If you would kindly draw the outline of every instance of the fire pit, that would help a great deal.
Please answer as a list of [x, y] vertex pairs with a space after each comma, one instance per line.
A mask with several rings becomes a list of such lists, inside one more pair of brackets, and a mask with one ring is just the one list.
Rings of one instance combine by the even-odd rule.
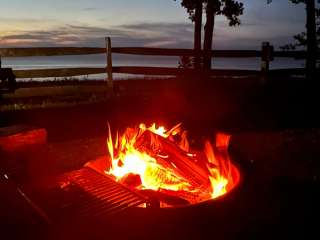
[[[189, 142], [187, 131], [183, 130], [182, 125], [178, 124], [169, 130], [162, 126], [140, 124], [139, 126], [132, 128], [127, 128], [122, 134], [112, 133], [110, 127], [106, 146], [107, 154], [87, 163], [76, 170], [66, 172], [62, 174], [36, 178], [32, 181], [23, 182], [18, 189], [39, 218], [47, 223], [57, 223], [69, 221], [76, 219], [86, 222], [90, 219], [108, 220], [112, 216], [124, 214], [140, 214], [140, 212], [155, 212], [160, 208], [178, 208], [183, 211], [183, 207], [195, 206], [199, 210], [196, 205], [203, 203], [211, 205], [212, 200], [219, 199], [216, 203], [227, 202], [222, 196], [229, 195], [232, 200], [231, 193], [240, 183], [240, 171], [231, 160], [228, 153], [229, 135], [220, 133], [216, 135], [211, 144], [209, 140], [199, 141], [195, 137]], [[7, 174], [4, 181], [12, 181], [11, 174]], [[66, 147], [62, 147], [61, 155], [65, 156]], [[100, 138], [99, 145], [104, 141]], [[101, 156], [102, 152], [96, 155]], [[190, 207], [188, 211], [194, 209]]]
[[[282, 166], [292, 163], [287, 171], [295, 175], [305, 168], [302, 164], [305, 152], [301, 150], [297, 157], [303, 159], [298, 164], [292, 154], [297, 154], [293, 149], [305, 141], [305, 138], [297, 142], [304, 135], [295, 135], [291, 132], [261, 134], [252, 133], [236, 134], [231, 138], [224, 134], [218, 134], [215, 140], [211, 140], [210, 148], [208, 142], [199, 140], [199, 136], [206, 136], [202, 131], [194, 131], [188, 149], [185, 140], [186, 133], [182, 130], [181, 125], [171, 130], [166, 131], [160, 127], [147, 127], [142, 125], [123, 131], [122, 136], [113, 132], [108, 139], [109, 146], [104, 145], [106, 137], [85, 140], [79, 139], [72, 141], [43, 145], [35, 150], [31, 157], [38, 157], [39, 162], [47, 166], [53, 161], [62, 162], [79, 158], [81, 162], [73, 171], [64, 170], [63, 175], [39, 176], [27, 182], [17, 181], [8, 169], [0, 179], [6, 198], [3, 209], [5, 226], [9, 237], [16, 232], [21, 236], [26, 236], [21, 228], [27, 225], [32, 233], [40, 233], [49, 229], [54, 236], [49, 239], [103, 239], [107, 236], [112, 239], [128, 239], [132, 238], [147, 239], [151, 238], [162, 239], [176, 239], [187, 238], [200, 239], [212, 236], [223, 239], [270, 238], [282, 232], [282, 236], [296, 236], [296, 231], [292, 232], [293, 227], [304, 232], [312, 230], [314, 222], [310, 218], [317, 210], [318, 183], [302, 182], [278, 177]], [[145, 153], [154, 158], [160, 169], [171, 171], [170, 166], [162, 167], [160, 160], [170, 163], [172, 153], [165, 149], [164, 143], [149, 150], [150, 144], [147, 140], [146, 134], [175, 147], [197, 166], [191, 169], [201, 168], [210, 180], [205, 180], [202, 188], [198, 188], [198, 173], [188, 172], [178, 160], [174, 164], [179, 170], [179, 175], [173, 171], [174, 175], [182, 176], [183, 182], [196, 187], [189, 193], [185, 188], [176, 190], [166, 189], [160, 183], [157, 188], [148, 188], [143, 185], [143, 177], [134, 172], [117, 175], [115, 169], [122, 167], [120, 153], [126, 154], [127, 148], [121, 148], [120, 142], [126, 143], [122, 137], [129, 140], [132, 136], [136, 136], [133, 143], [137, 151]], [[221, 176], [228, 180], [229, 174], [233, 179], [225, 185], [225, 192], [218, 196], [212, 196], [214, 186], [209, 177]], [[291, 151], [285, 162], [279, 164], [278, 158], [271, 156], [283, 145]], [[107, 148], [114, 151], [101, 158], [82, 167], [84, 162], [102, 155]], [[230, 140], [230, 153], [241, 167], [231, 162], [227, 152], [227, 145]], [[20, 231], [12, 231], [9, 227], [12, 222], [8, 221], [6, 215], [18, 223], [13, 227]], [[289, 149], [286, 139], [297, 136]], [[213, 156], [208, 149], [212, 150], [216, 163], [212, 163], [208, 156]], [[210, 168], [217, 169], [220, 175], [214, 175]], [[221, 169], [227, 169], [231, 166], [231, 171], [220, 170], [220, 166], [227, 166]], [[204, 197], [202, 191], [211, 193]], [[166, 177], [160, 180], [167, 184]], [[77, 153], [69, 156], [68, 152]], [[156, 172], [155, 176], [163, 176]], [[85, 157], [85, 152], [91, 153]], [[296, 206], [301, 206], [296, 212]], [[281, 152], [283, 158], [287, 157]], [[146, 206], [150, 208], [140, 208]]]
[[238, 169], [232, 162], [228, 154], [228, 147], [230, 136], [222, 133], [216, 135], [215, 145], [211, 144], [209, 140], [204, 141], [203, 150], [196, 149], [192, 147], [187, 137], [187, 131], [182, 129], [182, 124], [178, 124], [169, 130], [162, 126], [157, 127], [155, 123], [148, 127], [144, 124], [140, 124], [137, 128], [127, 128], [121, 136], [117, 133], [113, 137], [109, 126], [109, 135], [107, 142], [108, 156], [89, 163], [85, 166], [92, 168], [119, 183], [130, 190], [148, 199], [154, 205], [164, 208], [170, 207], [185, 206], [202, 202], [217, 198], [233, 190], [238, 184], [240, 180], [240, 173]]

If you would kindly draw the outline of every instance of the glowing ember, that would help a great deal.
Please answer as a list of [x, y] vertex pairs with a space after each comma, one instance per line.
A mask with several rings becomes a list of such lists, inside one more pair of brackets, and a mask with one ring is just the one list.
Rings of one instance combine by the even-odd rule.
[[168, 131], [163, 126], [157, 127], [154, 123], [151, 127], [147, 127], [143, 123], [137, 128], [127, 128], [123, 135], [117, 135], [113, 141], [110, 129], [107, 144], [110, 157], [110, 166], [105, 172], [117, 181], [122, 183], [127, 186], [138, 191], [152, 190], [159, 193], [185, 200], [190, 203], [195, 203], [219, 197], [230, 191], [239, 181], [240, 175], [238, 170], [230, 161], [227, 151], [228, 144], [230, 139], [230, 135], [220, 134], [216, 135], [216, 145], [213, 147], [209, 141], [205, 141], [205, 148], [203, 152], [198, 152], [190, 150], [187, 132], [182, 130], [180, 123]]

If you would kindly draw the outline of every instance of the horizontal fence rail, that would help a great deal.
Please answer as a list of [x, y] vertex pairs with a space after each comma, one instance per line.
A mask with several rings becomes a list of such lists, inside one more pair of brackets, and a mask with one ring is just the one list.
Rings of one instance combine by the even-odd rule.
[[240, 76], [257, 75], [260, 71], [254, 70], [234, 70], [214, 69], [205, 71], [201, 71], [192, 69], [172, 68], [168, 67], [148, 67], [130, 66], [126, 66], [124, 67], [113, 67], [112, 69], [113, 73], [137, 74], [146, 75], [160, 75], [164, 76], [179, 75], [190, 75], [195, 74], [193, 75], [205, 74], [203, 73], [208, 74], [220, 76], [229, 76], [233, 75]]
[[[115, 73], [127, 74], [150, 75], [168, 76], [183, 75], [198, 75], [204, 73], [219, 76], [244, 76], [255, 75], [259, 74], [260, 70], [234, 70], [216, 69], [208, 71], [202, 71], [190, 69], [163, 67], [122, 66], [124, 67], [112, 67], [112, 72]], [[13, 72], [17, 78], [35, 78], [66, 77], [79, 76], [95, 74], [102, 74], [106, 72], [106, 68], [66, 68], [64, 69], [46, 69], [24, 70], [14, 70]]]
[[[306, 70], [304, 69], [306, 68], [290, 68], [288, 69], [274, 69], [269, 71], [270, 76], [271, 75], [280, 76], [297, 75], [304, 75]], [[316, 68], [316, 73], [319, 74], [319, 70], [317, 69]]]
[[47, 47], [45, 48], [0, 48], [0, 56], [3, 57], [21, 57], [42, 56], [53, 56], [74, 55], [82, 55], [99, 54], [106, 53], [106, 49], [104, 48], [100, 48], [80, 47], [82, 48], [74, 47]]
[[62, 69], [45, 69], [25, 70], [13, 70], [14, 73], [17, 78], [41, 78], [60, 77], [66, 77], [79, 76], [95, 74], [101, 74], [106, 72], [106, 68], [66, 68]]
[[[208, 74], [215, 76], [250, 76], [257, 75], [261, 72], [258, 70], [237, 70], [217, 69], [213, 69], [209, 71], [202, 71], [190, 69], [160, 67], [118, 66], [120, 67], [113, 67], [112, 69], [113, 73], [129, 74], [148, 75], [171, 76], [191, 75]], [[13, 71], [17, 78], [35, 78], [66, 77], [79, 76], [95, 74], [102, 74], [106, 72], [106, 68], [66, 68], [64, 69], [51, 69], [29, 70], [15, 70]], [[301, 68], [297, 68], [295, 69], [277, 69], [269, 71], [270, 74], [281, 75], [301, 75], [305, 73], [305, 69]]]
[[261, 55], [260, 51], [250, 50], [213, 50], [209, 52], [201, 51], [196, 51], [192, 49], [178, 49], [158, 48], [154, 48], [132, 47], [115, 47], [113, 48], [112, 49], [112, 53], [124, 54], [141, 55], [164, 56], [193, 56], [198, 55], [209, 54], [213, 57], [243, 58], [250, 57], [260, 57]]
[[[196, 51], [192, 49], [178, 49], [156, 48], [132, 47], [112, 47], [112, 53], [124, 54], [141, 55], [165, 56], [187, 56], [204, 55], [206, 54], [212, 57], [227, 58], [254, 58], [261, 57], [262, 55], [261, 51], [255, 50], [212, 50], [208, 52], [206, 51]], [[306, 58], [306, 51], [274, 51], [274, 57], [295, 58]], [[318, 57], [320, 57], [320, 53], [318, 53]]]
[[[102, 54], [106, 54], [106, 48], [77, 47], [76, 47], [48, 47], [44, 48], [0, 48], [0, 57], [20, 57], [43, 56], [52, 56], [75, 55], [81, 55]], [[128, 47], [112, 47], [112, 53], [124, 54], [139, 55], [166, 56], [193, 56], [199, 54], [207, 54], [207, 52], [201, 51], [196, 51], [192, 49], [183, 49], [161, 48]], [[253, 50], [213, 50], [208, 53], [213, 57], [238, 58], [250, 58], [261, 57], [261, 51]], [[306, 51], [274, 51], [274, 57], [301, 58], [306, 58]], [[320, 54], [317, 56], [320, 57]]]

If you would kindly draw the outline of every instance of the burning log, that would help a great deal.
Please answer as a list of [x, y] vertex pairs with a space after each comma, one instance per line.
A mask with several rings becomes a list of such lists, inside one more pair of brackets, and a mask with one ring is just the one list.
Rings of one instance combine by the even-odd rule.
[[[210, 199], [216, 198], [226, 193], [235, 186], [239, 179], [238, 171], [230, 162], [227, 151], [230, 136], [225, 134], [218, 134], [216, 142], [216, 146], [214, 148], [209, 141], [206, 141], [204, 151], [195, 152], [189, 150], [189, 143], [186, 135], [186, 131], [182, 131], [179, 124], [168, 131], [162, 126], [158, 127], [154, 124], [149, 127], [142, 123], [136, 129], [128, 128], [121, 137], [117, 134], [114, 143], [110, 132], [107, 144], [110, 156], [110, 168], [104, 172], [110, 175], [117, 181], [125, 185], [138, 191], [145, 190], [153, 190], [150, 200], [157, 199], [169, 205], [175, 205], [175, 203], [169, 204], [172, 199], [168, 200], [167, 197], [171, 197], [185, 200], [189, 203], [195, 203]], [[157, 206], [160, 201], [155, 201], [150, 205]]]
[[173, 206], [181, 206], [186, 205], [191, 203], [185, 199], [179, 197], [175, 194], [163, 192], [161, 191], [145, 190], [141, 190], [138, 192], [140, 192], [144, 195], [152, 199], [156, 199], [160, 200], [160, 201]]
[[206, 199], [210, 198], [210, 193], [206, 190], [208, 190], [207, 188], [204, 188], [200, 189], [198, 190], [200, 191], [192, 192], [182, 190], [178, 191], [174, 191], [166, 189], [160, 189], [159, 192], [168, 196], [172, 196], [176, 198], [182, 199], [188, 202], [188, 204], [190, 204], [200, 202], [204, 199]]
[[[145, 152], [154, 157], [158, 160], [163, 161], [170, 163], [172, 169], [177, 173], [184, 178], [189, 180], [195, 187], [204, 186], [208, 186], [210, 183], [208, 177], [208, 172], [199, 166], [195, 163], [193, 158], [189, 157], [185, 151], [184, 151], [169, 140], [148, 130], [146, 130], [137, 140], [135, 146], [138, 149]], [[158, 157], [164, 155], [168, 157]]]
[[135, 188], [141, 186], [142, 183], [141, 180], [140, 176], [136, 174], [134, 174], [130, 173], [126, 175], [121, 179], [120, 183], [124, 184], [124, 185], [129, 187], [130, 188]]

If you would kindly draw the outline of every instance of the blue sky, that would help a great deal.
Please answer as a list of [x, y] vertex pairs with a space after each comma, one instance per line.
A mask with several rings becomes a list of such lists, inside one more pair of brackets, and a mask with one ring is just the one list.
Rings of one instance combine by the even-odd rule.
[[[43, 46], [104, 46], [104, 36], [111, 36], [115, 46], [138, 46], [161, 47], [181, 47], [192, 48], [193, 27], [184, 8], [180, 7], [180, 1], [166, 0], [119, 0], [115, 1], [105, 0], [0, 0], [0, 47]], [[292, 35], [304, 30], [305, 22], [305, 12], [303, 4], [293, 5], [287, 0], [274, 0], [272, 4], [266, 5], [267, 0], [244, 0], [245, 10], [244, 15], [240, 17], [243, 24], [239, 27], [228, 27], [224, 17], [219, 17], [216, 22], [216, 28], [214, 34], [214, 47], [220, 49], [256, 49], [260, 47], [262, 41], [271, 41], [276, 47], [289, 42]]]

